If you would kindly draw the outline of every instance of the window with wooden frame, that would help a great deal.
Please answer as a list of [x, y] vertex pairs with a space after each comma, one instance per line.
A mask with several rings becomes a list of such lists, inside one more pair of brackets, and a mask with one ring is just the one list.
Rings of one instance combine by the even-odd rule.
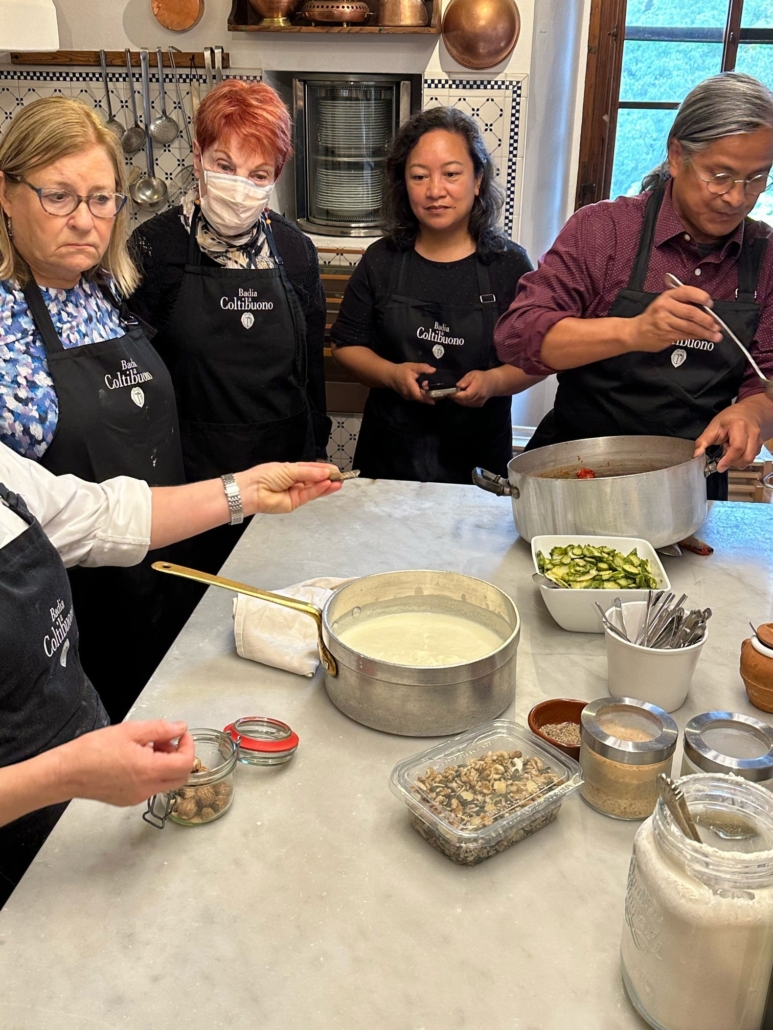
[[[642, 177], [666, 158], [666, 140], [675, 112], [685, 95], [701, 80], [725, 70], [749, 73], [773, 88], [773, 0], [592, 0], [576, 206], [639, 192]], [[754, 216], [773, 222], [773, 191], [762, 195], [754, 210]]]

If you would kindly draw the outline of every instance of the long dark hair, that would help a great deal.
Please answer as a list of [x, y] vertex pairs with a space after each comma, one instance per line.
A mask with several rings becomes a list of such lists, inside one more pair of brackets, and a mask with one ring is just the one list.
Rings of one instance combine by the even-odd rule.
[[496, 180], [494, 167], [479, 127], [473, 119], [457, 109], [445, 107], [434, 107], [416, 114], [401, 126], [391, 145], [386, 164], [386, 189], [382, 212], [382, 229], [389, 240], [400, 250], [410, 249], [414, 244], [419, 230], [419, 223], [410, 205], [405, 179], [405, 171], [408, 157], [423, 135], [434, 130], [443, 130], [458, 135], [465, 141], [476, 177], [480, 177], [479, 194], [475, 199], [470, 218], [470, 232], [476, 243], [478, 255], [485, 261], [506, 249], [508, 239], [497, 223], [504, 203], [504, 192]]

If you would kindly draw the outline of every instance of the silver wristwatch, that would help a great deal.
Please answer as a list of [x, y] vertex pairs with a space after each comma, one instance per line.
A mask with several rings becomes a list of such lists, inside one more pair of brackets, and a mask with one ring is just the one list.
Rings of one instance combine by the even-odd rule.
[[233, 474], [228, 473], [221, 476], [230, 512], [230, 526], [242, 524], [244, 520], [244, 514], [240, 490]]

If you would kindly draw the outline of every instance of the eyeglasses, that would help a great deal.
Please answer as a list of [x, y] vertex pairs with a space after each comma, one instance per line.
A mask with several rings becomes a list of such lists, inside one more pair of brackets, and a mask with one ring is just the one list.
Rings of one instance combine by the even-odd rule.
[[127, 199], [126, 195], [119, 193], [98, 193], [82, 196], [69, 191], [52, 188], [40, 188], [19, 177], [14, 181], [28, 186], [38, 196], [41, 206], [46, 213], [56, 216], [67, 216], [75, 212], [81, 203], [85, 203], [88, 209], [93, 216], [98, 218], [109, 219], [115, 218], [123, 208]]
[[731, 173], [719, 173], [707, 178], [696, 170], [696, 174], [707, 186], [709, 192], [715, 195], [723, 195], [727, 193], [738, 183], [742, 183], [746, 194], [750, 196], [758, 196], [770, 189], [773, 184], [773, 174], [760, 174], [747, 179], [734, 179]]

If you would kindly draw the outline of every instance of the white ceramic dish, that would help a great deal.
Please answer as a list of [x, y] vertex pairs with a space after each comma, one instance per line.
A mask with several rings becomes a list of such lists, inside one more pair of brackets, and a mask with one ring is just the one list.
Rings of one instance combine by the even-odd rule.
[[[598, 601], [604, 611], [613, 606], [614, 598], [619, 596], [622, 602], [646, 600], [648, 591], [641, 589], [555, 589], [539, 586], [545, 604], [552, 617], [563, 629], [574, 632], [603, 633], [603, 628], [600, 616], [594, 602]], [[657, 581], [657, 589], [670, 590], [671, 585], [656, 551], [648, 541], [637, 538], [601, 536], [575, 534], [571, 535], [542, 535], [533, 537], [531, 543], [534, 571], [539, 571], [536, 554], [539, 550], [547, 557], [553, 547], [571, 544], [612, 547], [626, 555], [635, 547], [640, 557], [649, 561], [651, 570]]]
[[[605, 629], [608, 666], [608, 689], [611, 697], [629, 696], [658, 706], [669, 712], [677, 711], [684, 704], [702, 648], [708, 638], [708, 630], [699, 642], [683, 648], [669, 649], [648, 648], [625, 641]], [[635, 639], [642, 627], [646, 610], [645, 601], [622, 604], [626, 630]], [[611, 605], [606, 614], [609, 621], [620, 628], [620, 615]]]

